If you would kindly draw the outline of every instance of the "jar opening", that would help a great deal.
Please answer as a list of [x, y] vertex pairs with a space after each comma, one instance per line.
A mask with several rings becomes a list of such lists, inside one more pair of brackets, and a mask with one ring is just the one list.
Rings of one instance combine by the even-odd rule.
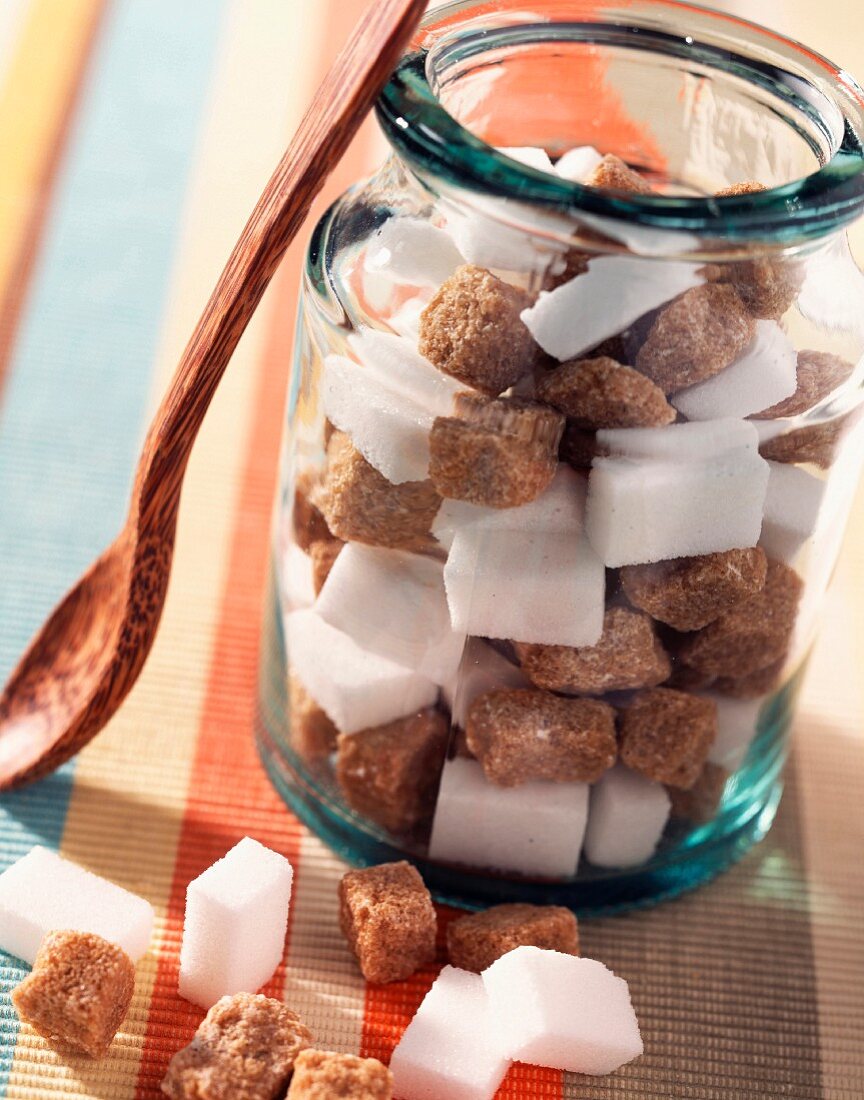
[[[587, 0], [484, 0], [460, 0], [430, 13], [414, 45], [382, 93], [377, 112], [392, 145], [422, 179], [486, 196], [511, 199], [594, 221], [597, 228], [623, 223], [701, 238], [768, 242], [787, 247], [825, 236], [858, 217], [864, 205], [864, 92], [846, 73], [799, 44], [746, 21], [675, 0], [636, 0], [616, 5]], [[649, 195], [602, 192], [520, 164], [494, 147], [541, 146], [554, 157], [583, 144], [620, 156], [648, 177], [658, 193]], [[751, 179], [766, 185], [764, 192], [715, 199], [716, 190]]]

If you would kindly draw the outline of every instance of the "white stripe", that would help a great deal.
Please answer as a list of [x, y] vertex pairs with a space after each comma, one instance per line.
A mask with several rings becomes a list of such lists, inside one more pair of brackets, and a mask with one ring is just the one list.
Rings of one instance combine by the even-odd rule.
[[0, 86], [2, 86], [4, 75], [4, 70], [11, 60], [24, 20], [24, 16], [29, 0], [1, 0], [0, 5]]

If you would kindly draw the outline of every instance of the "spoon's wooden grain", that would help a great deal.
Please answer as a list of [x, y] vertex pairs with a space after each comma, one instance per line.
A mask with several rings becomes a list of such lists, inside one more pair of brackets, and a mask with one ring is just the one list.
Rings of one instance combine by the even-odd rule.
[[182, 483], [191, 449], [208, 407], [237, 344], [281, 260], [308, 213], [311, 204], [373, 104], [416, 29], [426, 7], [426, 0], [370, 0], [369, 8], [327, 76], [246, 225], [186, 347], [170, 387], [152, 423], [140, 459], [127, 520], [121, 533], [68, 593], [37, 634], [6, 684], [0, 702], [0, 790], [12, 788], [47, 774], [78, 751], [106, 724], [136, 681], [155, 638], [169, 580]]

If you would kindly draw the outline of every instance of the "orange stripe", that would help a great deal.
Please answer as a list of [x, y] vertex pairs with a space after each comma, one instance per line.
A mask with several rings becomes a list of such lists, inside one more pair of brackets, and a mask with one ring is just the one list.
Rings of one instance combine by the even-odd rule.
[[[6, 284], [0, 286], [0, 398], [24, 307], [59, 172], [67, 147], [69, 134], [99, 30], [104, 20], [109, 0], [92, 0], [75, 14], [83, 19], [78, 33], [68, 36], [59, 32], [55, 37], [61, 40], [66, 57], [54, 81], [49, 81], [42, 93], [46, 98], [43, 116], [34, 134], [22, 135], [22, 140], [31, 140], [41, 146], [31, 156], [34, 161], [32, 183], [27, 194], [10, 196], [20, 208], [20, 229], [8, 267]], [[22, 59], [32, 32], [38, 42], [44, 42], [41, 25], [25, 28], [19, 53]], [[15, 68], [9, 72], [9, 94], [15, 90]]]

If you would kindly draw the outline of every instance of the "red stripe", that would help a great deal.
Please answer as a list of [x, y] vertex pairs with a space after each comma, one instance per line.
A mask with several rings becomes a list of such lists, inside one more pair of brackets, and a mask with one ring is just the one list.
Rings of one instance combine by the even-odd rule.
[[81, 94], [100, 30], [104, 23], [110, 0], [100, 0], [85, 34], [76, 72], [56, 121], [56, 128], [47, 145], [42, 171], [25, 216], [26, 225], [19, 251], [10, 269], [8, 285], [0, 290], [0, 400], [14, 349], [17, 335], [32, 282], [32, 277], [41, 248], [49, 213], [67, 148], [74, 118], [81, 100]]

